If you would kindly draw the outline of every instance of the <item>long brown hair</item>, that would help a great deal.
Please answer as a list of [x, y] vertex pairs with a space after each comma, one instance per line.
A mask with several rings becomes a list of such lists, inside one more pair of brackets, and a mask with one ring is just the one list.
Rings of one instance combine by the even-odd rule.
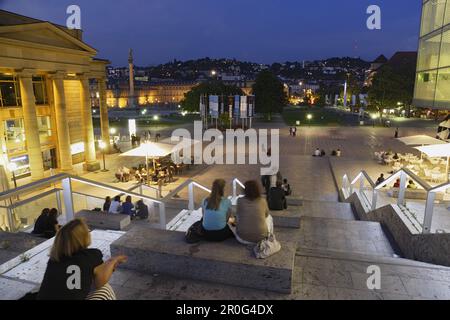
[[224, 191], [226, 182], [222, 179], [216, 179], [213, 183], [210, 197], [207, 200], [207, 209], [214, 210], [218, 210], [223, 196], [224, 196]]
[[86, 223], [83, 219], [74, 219], [65, 225], [57, 232], [53, 246], [50, 253], [50, 259], [57, 262], [61, 261], [65, 257], [70, 257], [79, 251], [88, 248], [91, 243], [91, 239], [89, 229]]
[[254, 181], [255, 180], [252, 180], [245, 182], [244, 187], [245, 185], [245, 198], [246, 198], [252, 201], [261, 197], [261, 191], [258, 182]]

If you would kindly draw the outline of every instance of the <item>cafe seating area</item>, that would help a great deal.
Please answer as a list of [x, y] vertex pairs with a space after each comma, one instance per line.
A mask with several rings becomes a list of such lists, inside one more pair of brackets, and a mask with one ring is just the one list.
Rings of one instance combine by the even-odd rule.
[[446, 182], [448, 178], [446, 173], [447, 159], [441, 158], [432, 158], [424, 154], [420, 157], [410, 153], [403, 154], [399, 153], [381, 151], [374, 153], [374, 159], [380, 164], [392, 168], [392, 172], [395, 172], [403, 168], [407, 168], [416, 175], [429, 182], [438, 184]]
[[125, 167], [119, 167], [115, 174], [116, 182], [127, 182], [134, 181], [137, 183], [147, 183], [150, 185], [165, 185], [163, 184], [174, 182], [178, 176], [182, 175], [185, 170], [189, 170], [191, 166], [181, 163], [180, 165], [173, 162], [170, 156], [153, 160], [148, 160], [148, 164], [146, 166], [145, 162], [141, 163], [136, 167], [129, 168]]

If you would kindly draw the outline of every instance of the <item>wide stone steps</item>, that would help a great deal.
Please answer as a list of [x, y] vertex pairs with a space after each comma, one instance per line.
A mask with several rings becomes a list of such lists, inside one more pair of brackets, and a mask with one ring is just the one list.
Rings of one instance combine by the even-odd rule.
[[395, 253], [388, 239], [384, 233], [379, 223], [362, 221], [354, 221], [338, 219], [320, 218], [303, 216], [301, 219], [301, 228], [299, 234], [298, 243], [299, 247], [309, 249], [328, 250], [342, 252], [372, 255], [390, 257], [394, 257]]
[[393, 257], [347, 252], [338, 251], [329, 249], [323, 250], [315, 248], [313, 249], [305, 247], [298, 247], [297, 249], [296, 256], [300, 258], [305, 257], [338, 260], [343, 260], [356, 262], [367, 263], [374, 265], [379, 264], [385, 264], [409, 267], [426, 268], [438, 270], [442, 270], [450, 272], [450, 268], [448, 267], [436, 265], [418, 261], [403, 258], [399, 257]]

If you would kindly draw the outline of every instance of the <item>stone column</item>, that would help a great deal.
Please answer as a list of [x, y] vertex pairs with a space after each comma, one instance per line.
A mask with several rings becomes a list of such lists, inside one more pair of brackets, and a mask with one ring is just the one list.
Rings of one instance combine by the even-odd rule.
[[21, 98], [26, 142], [32, 181], [35, 181], [44, 178], [44, 172], [43, 161], [40, 142], [36, 109], [35, 99], [32, 82], [32, 72], [23, 72], [19, 74], [19, 81], [21, 93]]
[[64, 75], [61, 73], [57, 73], [52, 77], [53, 81], [53, 86], [55, 109], [56, 122], [57, 126], [58, 147], [60, 163], [60, 167], [61, 171], [70, 173], [73, 172], [72, 159], [70, 144], [70, 139], [68, 122], [65, 98], [64, 83]]
[[100, 104], [100, 115], [101, 129], [101, 133], [102, 141], [106, 143], [107, 147], [107, 151], [110, 151], [111, 148], [110, 143], [109, 121], [108, 112], [107, 100], [106, 93], [106, 82], [105, 78], [101, 78], [96, 81], [98, 81], [98, 85], [100, 98], [99, 102]]
[[80, 81], [80, 96], [82, 115], [83, 132], [85, 149], [85, 160], [84, 169], [87, 171], [96, 171], [100, 169], [100, 164], [96, 158], [95, 142], [92, 115], [92, 109], [90, 96], [89, 79], [87, 76], [81, 76]]

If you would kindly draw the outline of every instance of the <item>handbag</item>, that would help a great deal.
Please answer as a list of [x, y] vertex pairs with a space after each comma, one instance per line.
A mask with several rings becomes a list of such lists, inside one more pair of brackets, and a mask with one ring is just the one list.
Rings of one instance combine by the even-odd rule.
[[273, 255], [281, 250], [281, 244], [276, 239], [275, 235], [273, 234], [269, 234], [269, 236], [265, 239], [261, 241], [254, 247], [253, 251], [257, 259], [264, 259], [269, 257]]
[[192, 244], [200, 242], [203, 238], [203, 233], [202, 220], [195, 222], [186, 232], [185, 237], [185, 241], [190, 244]]

